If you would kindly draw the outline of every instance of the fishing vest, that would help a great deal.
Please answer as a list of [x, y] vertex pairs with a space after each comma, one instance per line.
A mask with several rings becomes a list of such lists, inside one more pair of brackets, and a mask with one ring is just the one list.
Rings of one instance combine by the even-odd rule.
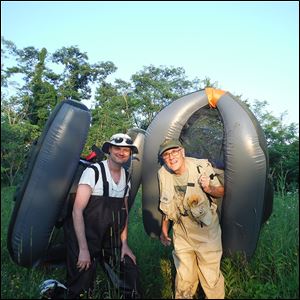
[[217, 205], [212, 201], [212, 197], [209, 198], [207, 194], [202, 189], [198, 182], [200, 175], [206, 175], [211, 177], [210, 181], [210, 185], [219, 187], [220, 183], [210, 162], [206, 159], [198, 159], [189, 157], [185, 157], [185, 162], [188, 174], [187, 185], [186, 191], [183, 199], [177, 198], [174, 186], [174, 175], [168, 169], [166, 165], [161, 167], [158, 172], [160, 192], [160, 203], [159, 207], [163, 213], [167, 216], [167, 218], [175, 222], [179, 222], [181, 217], [187, 215], [194, 221], [200, 224], [209, 225], [212, 221], [212, 210], [217, 210]]

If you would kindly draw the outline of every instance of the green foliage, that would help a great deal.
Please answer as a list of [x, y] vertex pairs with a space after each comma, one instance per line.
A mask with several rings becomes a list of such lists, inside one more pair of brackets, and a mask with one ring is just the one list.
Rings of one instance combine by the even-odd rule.
[[39, 275], [32, 269], [22, 269], [13, 264], [10, 259], [9, 254], [7, 248], [7, 233], [8, 225], [13, 207], [14, 203], [12, 199], [15, 191], [15, 187], [11, 187], [7, 188], [1, 189], [1, 258], [1, 298], [10, 299], [38, 299], [38, 292], [35, 284], [27, 284], [30, 282], [35, 283], [39, 282]]
[[58, 96], [60, 100], [71, 98], [72, 99], [80, 101], [83, 99], [89, 99], [91, 96], [91, 88], [89, 84], [97, 81], [101, 82], [110, 74], [114, 72], [116, 68], [112, 62], [108, 62], [95, 64], [92, 65], [88, 63], [88, 58], [87, 54], [80, 51], [78, 47], [72, 46], [68, 48], [64, 47], [58, 50], [53, 53], [52, 58], [52, 62], [58, 64], [62, 64], [64, 68], [63, 73], [61, 76], [61, 83], [59, 87]]
[[100, 147], [104, 141], [109, 139], [113, 134], [117, 132], [121, 132], [126, 133], [128, 129], [132, 127], [132, 120], [129, 112], [128, 111], [128, 103], [125, 95], [123, 95], [111, 84], [106, 83], [102, 83], [98, 89], [97, 89], [95, 98], [96, 106], [91, 112], [92, 114], [92, 124], [88, 136], [84, 151], [86, 153], [90, 151], [92, 145], [95, 144]]
[[[50, 114], [57, 103], [67, 98], [71, 98], [78, 101], [91, 99], [92, 86], [95, 88], [94, 107], [91, 108], [92, 123], [83, 153], [88, 153], [93, 144], [99, 146], [115, 132], [125, 132], [130, 128], [134, 127], [146, 130], [158, 112], [173, 101], [190, 92], [210, 86], [217, 87], [217, 82], [213, 82], [206, 76], [202, 81], [196, 78], [191, 81], [187, 79], [183, 68], [161, 66], [157, 67], [150, 65], [132, 75], [129, 83], [117, 78], [113, 84], [107, 82], [108, 76], [116, 71], [116, 66], [110, 61], [91, 64], [86, 53], [81, 51], [77, 46], [63, 47], [50, 55], [44, 47], [40, 50], [33, 47], [17, 48], [15, 44], [2, 38], [2, 44], [1, 55], [3, 59], [1, 71], [1, 97], [1, 120], [6, 119], [6, 127], [17, 123], [22, 128], [24, 120], [37, 128], [33, 132], [41, 132]], [[299, 173], [299, 137], [297, 124], [293, 123], [286, 125], [284, 121], [284, 112], [279, 119], [266, 110], [267, 101], [255, 101], [252, 110], [264, 132], [267, 141], [270, 171], [273, 177], [275, 189], [281, 192], [294, 191], [298, 189]], [[18, 140], [19, 147], [13, 150], [24, 153], [28, 150], [28, 144], [32, 144], [33, 140], [24, 142]], [[8, 171], [7, 167], [10, 163], [8, 156], [2, 156], [2, 173]], [[7, 89], [15, 87], [16, 92], [13, 97], [7, 97]], [[49, 61], [57, 68], [63, 70], [58, 74], [48, 67]], [[5, 58], [9, 58], [16, 63], [9, 66], [5, 65]], [[15, 76], [22, 76], [21, 87], [14, 80]], [[240, 100], [242, 96], [238, 94], [237, 98], [250, 108], [249, 102]], [[195, 128], [200, 135], [205, 135], [205, 131]], [[210, 131], [213, 136], [216, 128], [210, 127]], [[6, 139], [2, 139], [2, 143], [6, 143]], [[17, 171], [16, 166], [11, 171]], [[221, 145], [220, 140], [217, 145]]]
[[276, 190], [281, 191], [294, 191], [298, 189], [299, 173], [299, 135], [298, 133], [297, 124], [293, 123], [286, 125], [284, 123], [284, 114], [279, 118], [272, 116], [270, 112], [266, 111], [267, 101], [256, 101], [253, 107], [253, 111], [263, 129], [267, 142], [270, 167]]
[[222, 268], [225, 278], [227, 297], [233, 299], [246, 299], [250, 298], [259, 299], [297, 299], [299, 296], [299, 255], [298, 251], [299, 241], [299, 201], [297, 194], [292, 194], [283, 198], [278, 196], [274, 200], [274, 209], [270, 218], [263, 226], [260, 235], [256, 251], [250, 262], [248, 262], [241, 256], [237, 256], [234, 260], [229, 258], [223, 259]]
[[39, 53], [39, 60], [35, 67], [35, 71], [33, 75], [32, 79], [29, 84], [30, 93], [28, 97], [24, 97], [25, 102], [28, 112], [28, 117], [32, 125], [38, 125], [41, 129], [44, 126], [51, 112], [54, 108], [57, 103], [57, 95], [54, 86], [48, 82], [44, 80], [45, 72], [46, 68], [45, 63], [47, 51], [44, 47]]
[[136, 125], [138, 128], [147, 129], [147, 128], [157, 113], [164, 107], [176, 99], [190, 91], [192, 86], [192, 82], [186, 79], [184, 68], [165, 67], [163, 66], [158, 68], [152, 65], [149, 66], [144, 68], [142, 71], [138, 72], [131, 77], [133, 87], [129, 97], [135, 104], [134, 118], [136, 121]]
[[[226, 299], [299, 299], [299, 255], [298, 251], [299, 241], [299, 201], [297, 193], [284, 197], [275, 196], [273, 213], [268, 221], [263, 225], [255, 253], [248, 263], [242, 255], [237, 255], [233, 258], [223, 258], [221, 267], [225, 280]], [[140, 190], [131, 209], [129, 219], [129, 244], [136, 256], [141, 275], [142, 299], [174, 299], [174, 290], [175, 270], [172, 255], [172, 247], [163, 247], [158, 240], [151, 238], [144, 232], [142, 216], [141, 189]], [[53, 266], [42, 266], [31, 269], [25, 269], [13, 263], [10, 259], [6, 245], [6, 236], [9, 219], [14, 203], [12, 199], [15, 191], [15, 187], [1, 189], [1, 276], [1, 299], [39, 299], [39, 286], [44, 280], [52, 278], [64, 282], [66, 274], [65, 269]], [[120, 299], [120, 292], [114, 289], [103, 271], [99, 268], [97, 272], [96, 287], [93, 299]]]
[[[22, 75], [24, 84], [21, 88], [17, 88], [17, 96], [19, 105], [17, 109], [22, 113], [22, 118], [28, 120], [33, 125], [38, 125], [40, 128], [44, 126], [52, 110], [57, 103], [57, 97], [55, 89], [47, 77], [48, 72], [49, 72], [46, 66], [47, 50], [44, 48], [40, 51], [32, 47], [29, 47], [19, 50], [12, 44], [12, 45], [4, 41], [4, 45], [8, 48], [9, 53], [13, 54], [17, 62], [17, 66], [9, 67], [3, 71], [7, 79], [12, 77], [17, 74]], [[6, 79], [6, 84], [10, 85], [8, 81]]]
[[38, 127], [31, 124], [25, 121], [21, 123], [10, 125], [5, 121], [1, 124], [1, 182], [5, 185], [13, 185], [20, 181], [22, 174], [26, 164], [26, 157], [31, 145], [32, 140], [34, 140], [39, 135]]

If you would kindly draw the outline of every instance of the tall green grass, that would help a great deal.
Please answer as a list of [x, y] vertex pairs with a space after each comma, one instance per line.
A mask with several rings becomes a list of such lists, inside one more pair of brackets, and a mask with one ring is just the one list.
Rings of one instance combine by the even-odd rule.
[[[247, 263], [241, 255], [234, 258], [223, 258], [221, 267], [225, 278], [226, 299], [299, 299], [299, 214], [298, 193], [293, 195], [275, 196], [272, 215], [262, 228], [256, 251], [251, 261]], [[163, 247], [158, 240], [150, 238], [144, 231], [142, 220], [141, 194], [139, 192], [130, 213], [129, 236], [129, 243], [137, 258], [141, 276], [142, 298], [147, 299], [167, 299], [174, 298], [174, 280], [175, 272], [170, 248]], [[66, 273], [64, 268], [55, 267], [28, 269], [19, 266], [12, 262], [8, 253], [6, 243], [7, 230], [11, 212], [14, 204], [12, 199], [15, 188], [1, 188], [1, 299], [39, 299], [39, 285], [45, 280], [51, 278], [64, 282]], [[99, 267], [96, 282], [95, 299], [107, 299], [120, 298], [120, 294], [115, 290]]]

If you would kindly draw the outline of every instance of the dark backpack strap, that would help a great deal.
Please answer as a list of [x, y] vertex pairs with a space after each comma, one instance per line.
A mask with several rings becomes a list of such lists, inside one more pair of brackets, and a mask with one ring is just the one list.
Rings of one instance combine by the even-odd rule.
[[92, 164], [88, 166], [88, 167], [93, 169], [95, 173], [95, 185], [96, 185], [99, 179], [99, 173], [98, 168], [94, 165]]
[[109, 195], [109, 184], [107, 180], [106, 174], [104, 166], [102, 162], [99, 163], [99, 164], [101, 171], [103, 183], [103, 196], [108, 197]]

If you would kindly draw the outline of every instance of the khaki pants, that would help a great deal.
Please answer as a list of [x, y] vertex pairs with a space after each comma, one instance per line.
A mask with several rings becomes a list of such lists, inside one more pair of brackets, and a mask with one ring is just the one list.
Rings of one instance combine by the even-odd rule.
[[202, 227], [194, 222], [188, 217], [181, 217], [181, 223], [173, 225], [173, 239], [174, 245], [173, 258], [177, 273], [175, 281], [175, 299], [192, 299], [197, 289], [199, 281], [205, 293], [207, 299], [224, 299], [225, 295], [224, 286], [224, 278], [220, 270], [220, 263], [222, 254], [221, 231], [216, 212], [214, 213], [212, 225]]

